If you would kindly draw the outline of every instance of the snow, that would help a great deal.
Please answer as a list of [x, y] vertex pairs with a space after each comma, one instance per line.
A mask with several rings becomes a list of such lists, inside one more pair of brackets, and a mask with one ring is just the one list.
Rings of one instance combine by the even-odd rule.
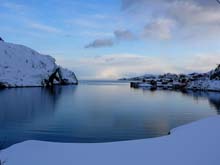
[[60, 67], [60, 73], [63, 80], [64, 80], [66, 84], [72, 84], [77, 83], [77, 79], [74, 73], [74, 72], [71, 71], [67, 69]]
[[219, 153], [220, 149], [220, 130], [219, 132], [220, 124], [220, 117], [214, 117], [192, 123], [175, 129], [171, 131], [171, 135], [157, 138], [142, 140], [122, 142], [95, 144], [67, 144], [46, 142], [34, 141], [27, 141], [13, 146], [1, 152], [1, 160], [6, 160], [6, 165], [15, 165], [19, 164], [26, 165], [54, 165], [67, 164], [88, 165], [86, 164], [97, 165], [139, 165], [183, 165], [220, 165], [220, 159]]
[[[4, 42], [0, 42], [0, 59], [1, 57], [0, 64], [0, 84], [5, 86], [8, 87], [14, 87], [37, 86], [43, 86], [42, 82], [46, 79], [48, 79], [51, 74], [55, 71], [58, 66], [55, 62], [55, 59], [50, 56], [46, 55], [43, 55], [27, 47], [22, 45], [13, 44]], [[69, 71], [65, 69], [62, 69], [62, 73], [67, 82], [73, 83], [77, 81], [73, 72]]]
[[220, 81], [218, 80], [196, 80], [198, 81], [193, 81], [189, 84], [187, 88], [190, 89], [202, 90], [209, 91], [220, 91]]
[[141, 87], [150, 88], [154, 87], [150, 84], [146, 83], [141, 83], [137, 86]]
[[[144, 81], [149, 83], [152, 79], [152, 77], [156, 77], [152, 80], [155, 80], [157, 83], [156, 87], [161, 88], [161, 87], [165, 89], [175, 89], [175, 90], [179, 89], [183, 90], [184, 89], [194, 90], [207, 91], [213, 91], [220, 92], [220, 66], [219, 64], [216, 68], [208, 72], [204, 73], [200, 73], [182, 74], [173, 74], [169, 73], [162, 75], [155, 76], [151, 75], [146, 76], [141, 76], [133, 78], [128, 79], [131, 80], [133, 80]], [[143, 84], [142, 84], [138, 86], [141, 87], [148, 86]]]

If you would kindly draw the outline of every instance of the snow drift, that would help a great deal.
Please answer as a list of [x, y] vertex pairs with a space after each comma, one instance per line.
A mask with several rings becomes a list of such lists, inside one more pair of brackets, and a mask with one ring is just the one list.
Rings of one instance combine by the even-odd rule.
[[[55, 63], [55, 59], [48, 55], [43, 55], [25, 46], [21, 45], [14, 44], [3, 42], [5, 41], [0, 41], [0, 87], [19, 87], [42, 86], [47, 86], [50, 79], [52, 84], [61, 84], [65, 85], [70, 84], [77, 84], [78, 82], [74, 72], [70, 71], [59, 66]], [[59, 72], [55, 73], [58, 68]], [[56, 77], [51, 77], [52, 74]]]

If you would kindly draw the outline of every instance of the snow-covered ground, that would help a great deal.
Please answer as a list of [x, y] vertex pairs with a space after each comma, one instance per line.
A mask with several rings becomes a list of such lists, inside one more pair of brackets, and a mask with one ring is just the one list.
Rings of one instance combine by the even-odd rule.
[[2, 160], [6, 160], [6, 165], [62, 165], [70, 165], [74, 164], [79, 165], [153, 165], [220, 165], [220, 159], [219, 153], [220, 149], [220, 117], [214, 117], [203, 120], [177, 128], [171, 131], [171, 135], [157, 138], [142, 140], [123, 142], [96, 144], [67, 144], [33, 141], [27, 141], [13, 146], [1, 152], [0, 157]]
[[[43, 55], [27, 47], [22, 45], [13, 44], [0, 41], [0, 86], [11, 87], [37, 86], [40, 86], [45, 85], [44, 81], [49, 79], [49, 78], [59, 66], [55, 63], [55, 59], [50, 56], [46, 55]], [[61, 67], [60, 68], [60, 72], [61, 72], [66, 83], [70, 84], [74, 84], [77, 83], [77, 80], [74, 73], [68, 70]]]
[[220, 80], [205, 80], [207, 81], [201, 80], [196, 80], [198, 81], [194, 81], [190, 83], [187, 87], [189, 89], [203, 90], [208, 91], [220, 91]]

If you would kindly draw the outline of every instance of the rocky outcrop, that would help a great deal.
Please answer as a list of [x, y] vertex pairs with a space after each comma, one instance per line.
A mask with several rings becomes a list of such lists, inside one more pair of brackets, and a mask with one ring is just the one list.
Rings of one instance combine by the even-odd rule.
[[63, 68], [55, 63], [55, 59], [50, 56], [41, 54], [27, 47], [22, 45], [18, 45], [4, 42], [0, 42], [0, 88], [7, 87], [20, 87], [43, 86], [51, 86], [56, 84], [63, 85], [74, 84], [78, 84], [75, 74], [71, 71]]
[[220, 64], [219, 64], [216, 69], [210, 72], [210, 80], [220, 80]]
[[67, 69], [61, 68], [63, 67], [60, 67], [56, 68], [54, 72], [49, 76], [49, 78], [44, 80], [43, 82], [43, 86], [48, 86], [46, 87], [52, 86], [57, 84], [64, 85], [68, 85], [72, 84], [77, 85], [78, 83], [78, 81], [74, 73], [75, 72], [70, 71]]
[[71, 71], [67, 69], [60, 67], [58, 74], [59, 73], [60, 80], [61, 78], [61, 84], [63, 85], [74, 84], [78, 84], [78, 80], [74, 72]]
[[4, 41], [0, 36], [0, 42], [4, 42]]

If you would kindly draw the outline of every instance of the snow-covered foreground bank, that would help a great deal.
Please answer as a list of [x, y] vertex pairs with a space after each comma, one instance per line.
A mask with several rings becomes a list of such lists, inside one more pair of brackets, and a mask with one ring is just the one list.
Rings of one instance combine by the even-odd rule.
[[6, 161], [6, 165], [19, 165], [17, 164], [26, 165], [70, 165], [74, 164], [79, 165], [147, 165], [145, 164], [154, 165], [220, 165], [220, 159], [219, 153], [220, 149], [220, 117], [214, 117], [177, 128], [171, 131], [171, 135], [157, 138], [142, 140], [123, 142], [96, 144], [66, 144], [45, 142], [33, 141], [29, 141], [15, 145], [1, 152], [1, 159]]
[[0, 87], [19, 87], [40, 86], [44, 86], [52, 83], [61, 84], [76, 84], [78, 83], [74, 73], [57, 65], [54, 58], [48, 55], [43, 55], [25, 46], [21, 45], [13, 44], [1, 41], [0, 42]]

